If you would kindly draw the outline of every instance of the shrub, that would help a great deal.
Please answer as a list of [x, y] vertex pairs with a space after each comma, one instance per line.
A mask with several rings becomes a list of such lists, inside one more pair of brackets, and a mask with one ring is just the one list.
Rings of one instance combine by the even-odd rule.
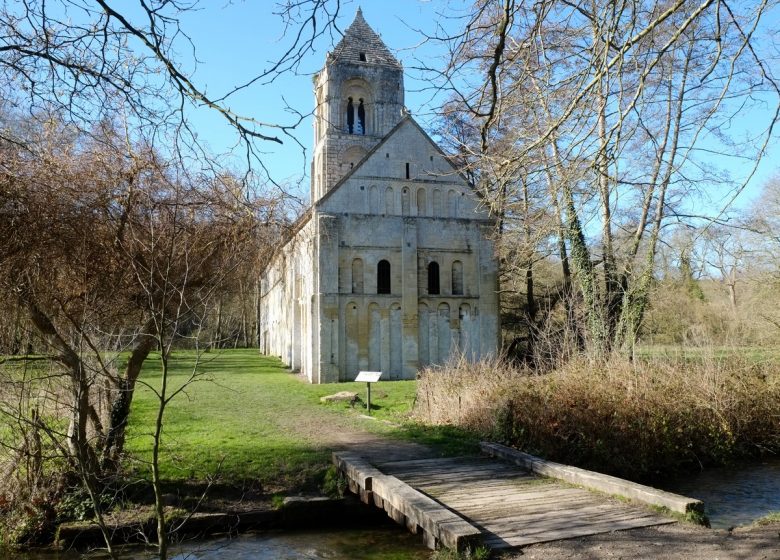
[[323, 482], [321, 489], [322, 493], [332, 498], [340, 498], [344, 497], [347, 487], [347, 479], [336, 466], [332, 465], [325, 471]]
[[544, 376], [494, 360], [474, 365], [462, 361], [421, 373], [415, 413], [425, 422], [457, 424], [478, 434], [554, 460], [644, 482], [672, 472], [725, 463], [737, 458], [780, 452], [780, 377], [774, 367], [730, 356], [719, 360], [708, 358], [630, 362], [619, 358], [597, 363], [576, 359]]

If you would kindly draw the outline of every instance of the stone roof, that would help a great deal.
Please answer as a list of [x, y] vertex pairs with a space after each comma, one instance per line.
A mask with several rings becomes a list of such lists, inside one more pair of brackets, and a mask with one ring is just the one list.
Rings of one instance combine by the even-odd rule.
[[362, 10], [358, 8], [354, 21], [346, 30], [341, 40], [330, 54], [329, 60], [335, 60], [358, 63], [362, 62], [360, 54], [365, 54], [365, 63], [388, 65], [400, 68], [400, 63], [392, 54], [379, 36], [367, 23], [363, 17]]

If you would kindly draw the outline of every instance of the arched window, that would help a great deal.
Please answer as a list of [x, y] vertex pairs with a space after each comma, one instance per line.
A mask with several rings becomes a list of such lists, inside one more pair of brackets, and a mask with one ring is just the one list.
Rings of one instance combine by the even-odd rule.
[[365, 125], [365, 111], [364, 102], [363, 98], [360, 98], [358, 107], [357, 111], [358, 115], [358, 124], [357, 133], [364, 135], [366, 130]]
[[436, 261], [429, 263], [427, 273], [428, 271], [428, 294], [432, 295], [436, 295], [440, 294], [440, 284], [439, 265]]
[[402, 215], [407, 216], [410, 214], [410, 192], [408, 187], [404, 187], [402, 190]]
[[380, 260], [377, 265], [377, 294], [391, 294], [391, 268], [390, 263], [386, 260]]
[[318, 87], [316, 94], [316, 107], [314, 123], [315, 123], [315, 138], [320, 139], [324, 131], [324, 125], [323, 127], [324, 119], [323, 113], [324, 109], [323, 104], [322, 87]]
[[448, 211], [448, 217], [458, 217], [458, 199], [456, 191], [450, 190], [448, 193], [447, 201]]
[[375, 214], [380, 214], [380, 195], [378, 187], [374, 185], [370, 187], [369, 194], [369, 207], [370, 213]]
[[395, 215], [395, 207], [394, 192], [392, 187], [387, 187], [385, 191], [385, 215]]
[[351, 170], [366, 154], [368, 152], [362, 147], [353, 145], [343, 150], [340, 155], [339, 162], [341, 164], [348, 164]]
[[438, 217], [443, 217], [442, 206], [442, 197], [440, 189], [434, 189], [433, 194], [432, 200], [433, 204], [433, 216]]
[[346, 134], [367, 135], [370, 131], [371, 126], [372, 96], [370, 83], [360, 78], [352, 78], [343, 82], [338, 95], [341, 100], [340, 109], [344, 115], [341, 120], [341, 128]]
[[424, 188], [420, 188], [417, 193], [417, 216], [427, 216], [427, 201], [426, 192]]
[[463, 271], [462, 262], [457, 260], [452, 263], [452, 295], [463, 295]]
[[347, 110], [346, 120], [347, 118], [347, 129], [349, 134], [352, 134], [354, 131], [354, 120], [355, 122], [354, 106], [352, 97], [348, 97], [347, 107], [346, 112]]
[[362, 294], [364, 289], [363, 276], [363, 261], [359, 258], [355, 258], [352, 263], [352, 283], [351, 292], [354, 294]]

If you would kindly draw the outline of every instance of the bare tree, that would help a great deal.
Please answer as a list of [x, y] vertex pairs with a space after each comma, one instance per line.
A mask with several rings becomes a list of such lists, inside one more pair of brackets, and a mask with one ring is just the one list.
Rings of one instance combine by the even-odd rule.
[[[127, 254], [132, 277], [142, 296], [140, 304], [149, 318], [143, 336], [153, 339], [160, 352], [159, 385], [145, 382], [157, 399], [157, 412], [153, 430], [152, 456], [150, 465], [157, 523], [158, 555], [163, 559], [167, 557], [169, 532], [165, 514], [160, 467], [163, 437], [163, 421], [166, 409], [170, 402], [200, 376], [199, 362], [201, 342], [200, 333], [212, 302], [241, 266], [259, 252], [254, 240], [258, 227], [257, 216], [252, 207], [239, 203], [230, 191], [233, 182], [225, 180], [205, 185], [184, 176], [172, 176], [166, 173], [160, 188], [138, 194], [146, 200], [139, 202], [147, 219], [128, 220], [122, 243], [122, 250]], [[183, 341], [189, 341], [196, 351], [196, 359], [188, 377], [183, 383], [173, 384], [170, 375], [171, 352]], [[145, 258], [138, 258], [142, 246]]]
[[[20, 434], [45, 434], [47, 449], [65, 461], [65, 471], [79, 475], [106, 535], [99, 493], [108, 486], [119, 465], [134, 391], [147, 356], [158, 347], [167, 358], [171, 347], [205, 325], [217, 290], [244, 292], [264, 248], [284, 227], [289, 214], [276, 195], [254, 190], [265, 168], [262, 145], [296, 140], [292, 133], [306, 115], [292, 110], [289, 121], [262, 122], [252, 116], [237, 114], [229, 107], [238, 91], [267, 86], [284, 74], [298, 71], [302, 60], [318, 41], [338, 33], [339, 0], [286, 0], [275, 4], [274, 14], [285, 26], [283, 53], [255, 75], [225, 92], [209, 92], [197, 83], [195, 47], [182, 23], [196, 3], [165, 0], [139, 0], [130, 4], [104, 0], [23, 0], [0, 3], [0, 230], [0, 307], [11, 310], [17, 320], [0, 334], [13, 351], [26, 335], [55, 372], [26, 384], [28, 396], [40, 389], [47, 415], [2, 405], [2, 411], [26, 427]], [[214, 112], [233, 128], [246, 156], [246, 168], [232, 173], [207, 151], [187, 117], [201, 108]], [[158, 388], [161, 418], [172, 394], [164, 385]], [[240, 307], [242, 339], [250, 339], [246, 306]], [[36, 444], [16, 447], [37, 458]], [[165, 555], [165, 534], [161, 529], [160, 553]], [[159, 490], [159, 472], [153, 469], [154, 486]], [[33, 472], [43, 463], [35, 459]]]
[[768, 180], [751, 206], [740, 212], [732, 222], [710, 227], [702, 234], [702, 244], [706, 250], [704, 254], [715, 278], [726, 288], [731, 312], [735, 319], [741, 319], [745, 325], [744, 330], [760, 328], [770, 333], [780, 327], [780, 311], [774, 294], [780, 282], [780, 190], [780, 182], [776, 176]]
[[[276, 227], [265, 228], [277, 218], [275, 198], [248, 197], [244, 185], [234, 179], [190, 175], [176, 163], [162, 158], [147, 145], [133, 143], [109, 124], [103, 124], [87, 138], [66, 128], [43, 129], [34, 144], [44, 151], [33, 155], [15, 145], [2, 144], [3, 160], [0, 233], [5, 239], [0, 255], [0, 289], [3, 301], [17, 300], [37, 337], [37, 345], [52, 362], [66, 392], [55, 395], [59, 413], [45, 430], [50, 440], [95, 499], [110, 481], [122, 455], [125, 433], [134, 391], [145, 359], [154, 348], [166, 348], [181, 335], [185, 319], [190, 324], [206, 314], [206, 294], [212, 294], [248, 263], [255, 262]], [[66, 412], [70, 425], [64, 433], [57, 418]], [[127, 361], [120, 360], [120, 352], [127, 352]], [[39, 421], [23, 416], [29, 424]]]
[[765, 183], [761, 192], [753, 204], [748, 210], [745, 219], [746, 227], [754, 234], [751, 239], [756, 258], [756, 263], [762, 270], [776, 278], [780, 278], [780, 226], [780, 175], [775, 175]]
[[[281, 54], [261, 71], [226, 91], [210, 93], [194, 77], [197, 59], [196, 48], [182, 23], [187, 13], [198, 9], [195, 1], [139, 0], [133, 2], [61, 0], [3, 0], [0, 7], [0, 99], [11, 106], [35, 113], [54, 113], [82, 131], [89, 133], [96, 121], [124, 114], [134, 129], [155, 145], [173, 147], [178, 154], [208, 159], [208, 152], [201, 143], [187, 116], [189, 112], [203, 108], [216, 112], [233, 128], [244, 148], [247, 164], [266, 171], [262, 147], [264, 143], [299, 142], [292, 133], [306, 115], [293, 109], [289, 122], [263, 122], [250, 115], [236, 114], [230, 106], [233, 96], [247, 88], [267, 86], [285, 74], [298, 71], [303, 58], [313, 50], [319, 40], [331, 39], [340, 32], [335, 23], [340, 11], [340, 0], [281, 0], [269, 8], [285, 29]], [[0, 130], [0, 135], [13, 142], [20, 141], [6, 130]]]
[[[617, 348], [630, 349], [638, 335], [649, 302], [657, 250], [667, 220], [686, 214], [706, 188], [727, 190], [726, 204], [746, 185], [771, 138], [780, 109], [780, 89], [770, 70], [772, 49], [762, 49], [757, 38], [768, 39], [764, 16], [773, 6], [765, 2], [739, 10], [729, 2], [713, 0], [695, 4], [682, 0], [665, 3], [554, 0], [530, 3], [514, 0], [483, 0], [475, 3], [460, 34], [430, 38], [445, 41], [451, 54], [449, 66], [436, 73], [438, 86], [448, 92], [452, 100], [447, 107], [466, 114], [475, 133], [460, 148], [464, 162], [480, 170], [477, 185], [493, 208], [523, 214], [522, 196], [513, 197], [520, 205], [507, 205], [506, 176], [526, 178], [509, 184], [517, 192], [531, 183], [548, 183], [548, 207], [559, 216], [560, 262], [569, 268], [581, 302], [583, 330], [590, 354], [600, 357]], [[750, 108], [768, 106], [764, 127], [739, 141], [729, 135], [730, 125]], [[755, 162], [740, 181], [728, 181], [717, 159]]]

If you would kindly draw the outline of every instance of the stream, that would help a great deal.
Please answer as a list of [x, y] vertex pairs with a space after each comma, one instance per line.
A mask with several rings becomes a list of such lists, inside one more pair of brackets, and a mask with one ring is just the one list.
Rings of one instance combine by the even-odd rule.
[[[228, 558], [232, 560], [427, 560], [431, 553], [423, 544], [420, 535], [413, 535], [400, 527], [392, 527], [364, 530], [248, 533], [235, 537], [187, 542], [171, 546], [169, 557], [173, 560], [212, 560]], [[100, 554], [83, 555], [75, 552], [31, 552], [5, 556], [0, 550], [0, 560], [75, 560], [81, 558], [107, 558]], [[122, 560], [150, 560], [156, 557], [153, 549], [146, 550], [132, 546], [119, 555]]]
[[712, 527], [721, 529], [750, 524], [757, 519], [772, 512], [780, 512], [780, 458], [774, 458], [747, 464], [737, 464], [733, 466], [709, 469], [700, 473], [674, 479], [663, 485], [663, 489], [703, 501]]
[[[242, 560], [427, 560], [431, 552], [423, 546], [421, 537], [394, 525], [364, 530], [338, 530], [295, 532], [269, 532], [244, 534], [237, 537], [187, 542], [170, 547], [170, 558], [177, 560], [215, 560], [221, 558]], [[772, 512], [780, 512], [780, 457], [756, 462], [706, 470], [700, 473], [673, 479], [662, 485], [663, 489], [701, 500], [705, 503], [706, 512], [714, 529], [722, 529], [740, 525], [748, 525], [755, 520]], [[86, 557], [76, 552], [52, 552], [4, 553], [0, 548], [0, 560], [73, 560]], [[122, 560], [144, 560], [156, 557], [152, 549], [127, 548], [121, 556]], [[88, 558], [104, 558], [98, 554], [91, 554]]]

